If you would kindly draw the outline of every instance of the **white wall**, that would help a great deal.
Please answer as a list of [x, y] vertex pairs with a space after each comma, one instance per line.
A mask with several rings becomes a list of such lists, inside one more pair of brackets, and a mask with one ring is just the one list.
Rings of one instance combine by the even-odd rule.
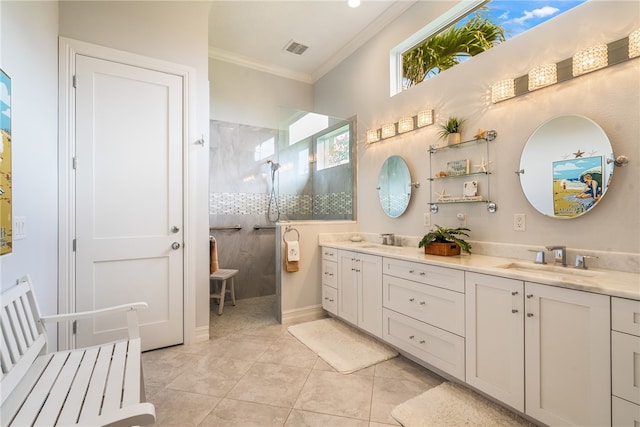
[[[454, 227], [456, 212], [466, 212], [472, 240], [533, 245], [563, 244], [573, 248], [640, 253], [640, 120], [640, 60], [636, 59], [514, 99], [493, 105], [488, 102], [488, 92], [491, 84], [497, 80], [524, 75], [536, 65], [570, 58], [577, 49], [598, 43], [606, 43], [625, 37], [640, 26], [640, 3], [623, 1], [590, 1], [397, 96], [389, 98], [389, 50], [441, 13], [450, 3], [418, 2], [402, 16], [314, 85], [315, 111], [338, 116], [358, 115], [359, 152], [358, 159], [358, 221], [361, 230], [367, 232], [393, 232], [406, 235], [424, 235], [423, 214], [429, 210], [429, 163], [428, 146], [437, 141], [437, 128], [433, 126], [371, 146], [364, 143], [366, 130], [426, 108], [436, 109], [436, 121], [443, 121], [450, 116], [461, 116], [467, 119], [465, 135], [470, 138], [479, 128], [497, 130], [498, 138], [492, 146], [491, 196], [499, 206], [496, 214], [487, 213], [484, 204], [441, 206], [440, 213], [432, 216], [432, 223]], [[569, 221], [545, 217], [532, 208], [526, 200], [514, 171], [518, 169], [521, 151], [529, 136], [541, 123], [554, 116], [571, 113], [582, 114], [596, 121], [609, 137], [616, 155], [623, 154], [632, 159], [627, 167], [616, 169], [609, 192], [589, 214]], [[405, 214], [397, 219], [387, 218], [379, 207], [376, 190], [377, 174], [384, 160], [391, 154], [400, 154], [407, 160], [414, 179], [422, 183]], [[512, 230], [513, 213], [526, 213], [527, 231], [518, 233]]]
[[[57, 313], [57, 86], [57, 62], [58, 6], [56, 2], [39, 2], [1, 1], [0, 6], [0, 67], [11, 77], [12, 89], [12, 162], [13, 216], [26, 216], [26, 238], [13, 241], [13, 253], [0, 257], [0, 283], [3, 290], [15, 284], [17, 279], [26, 274], [31, 276], [40, 309], [45, 314]], [[49, 336], [55, 347], [55, 330]]]
[[208, 13], [210, 5], [206, 2], [172, 1], [117, 2], [109, 1], [65, 1], [60, 3], [60, 35], [65, 37], [134, 53], [191, 67], [196, 71], [195, 92], [196, 111], [192, 121], [191, 134], [193, 142], [203, 136], [207, 142], [204, 146], [193, 146], [189, 151], [189, 225], [196, 228], [198, 234], [195, 241], [186, 241], [194, 258], [185, 260], [187, 268], [195, 264], [196, 276], [191, 278], [196, 286], [196, 299], [195, 328], [208, 336], [209, 315], [208, 262], [208, 142], [209, 127], [208, 76], [207, 54], [208, 50]]
[[209, 63], [210, 97], [210, 119], [274, 129], [278, 128], [278, 107], [307, 111], [312, 111], [313, 103], [313, 95], [312, 86], [306, 83], [281, 77], [219, 60], [210, 58]]

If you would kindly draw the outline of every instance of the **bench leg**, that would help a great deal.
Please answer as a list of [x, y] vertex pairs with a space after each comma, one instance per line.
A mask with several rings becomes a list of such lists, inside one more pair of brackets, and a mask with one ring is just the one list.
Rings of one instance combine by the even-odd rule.
[[234, 306], [236, 305], [235, 294], [234, 278], [233, 276], [230, 278], [231, 282], [231, 291], [232, 305]]
[[219, 302], [218, 315], [222, 315], [224, 305], [226, 289], [226, 279], [221, 281], [221, 285]]

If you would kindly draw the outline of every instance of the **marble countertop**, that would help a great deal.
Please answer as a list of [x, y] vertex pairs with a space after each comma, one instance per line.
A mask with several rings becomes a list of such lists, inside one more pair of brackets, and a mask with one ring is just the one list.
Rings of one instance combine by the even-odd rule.
[[427, 264], [504, 277], [578, 290], [640, 300], [640, 274], [599, 269], [580, 270], [570, 266], [566, 267], [552, 265], [540, 266], [535, 264], [531, 261], [525, 261], [518, 259], [472, 254], [463, 254], [455, 256], [440, 256], [424, 254], [423, 248], [412, 247], [386, 246], [366, 241], [359, 242], [343, 241], [321, 242], [321, 246], [355, 251], [410, 261], [422, 262]]

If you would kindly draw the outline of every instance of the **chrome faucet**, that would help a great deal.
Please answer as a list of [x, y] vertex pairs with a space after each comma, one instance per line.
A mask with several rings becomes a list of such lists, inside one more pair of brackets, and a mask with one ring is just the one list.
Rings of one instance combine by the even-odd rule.
[[554, 258], [556, 263], [561, 262], [562, 266], [566, 267], [567, 265], [566, 252], [566, 246], [546, 246], [546, 250], [549, 251], [553, 251], [554, 253]]
[[581, 255], [576, 255], [575, 268], [577, 268], [587, 270], [588, 268], [587, 264], [587, 260], [593, 258], [597, 259], [598, 257], [597, 256]]
[[392, 233], [384, 233], [382, 234], [381, 235], [382, 241], [382, 245], [388, 245], [393, 246], [394, 244], [394, 234]]

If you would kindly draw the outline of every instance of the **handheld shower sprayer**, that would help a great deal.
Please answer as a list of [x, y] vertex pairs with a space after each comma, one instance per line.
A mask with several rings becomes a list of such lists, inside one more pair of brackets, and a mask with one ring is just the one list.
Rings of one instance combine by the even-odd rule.
[[266, 163], [271, 165], [271, 171], [273, 172], [277, 171], [280, 167], [280, 164], [278, 163], [276, 163], [271, 160], [267, 160]]

